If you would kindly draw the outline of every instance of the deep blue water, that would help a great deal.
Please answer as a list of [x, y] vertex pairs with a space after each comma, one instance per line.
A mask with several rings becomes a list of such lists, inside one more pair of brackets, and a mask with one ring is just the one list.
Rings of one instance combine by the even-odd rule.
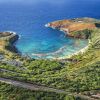
[[[88, 41], [87, 40], [83, 40], [73, 39], [68, 37], [64, 37], [64, 33], [59, 31], [44, 27], [46, 26], [43, 26], [49, 22], [62, 19], [66, 19], [80, 17], [87, 17], [100, 18], [100, 0], [26, 0], [28, 1], [22, 0], [0, 0], [0, 31], [13, 31], [15, 32], [21, 36], [19, 40], [15, 43], [20, 52], [21, 51], [23, 55], [27, 54], [34, 58], [45, 58], [60, 57], [71, 54], [81, 49], [87, 45], [88, 43]], [[40, 55], [35, 55], [38, 54]]]

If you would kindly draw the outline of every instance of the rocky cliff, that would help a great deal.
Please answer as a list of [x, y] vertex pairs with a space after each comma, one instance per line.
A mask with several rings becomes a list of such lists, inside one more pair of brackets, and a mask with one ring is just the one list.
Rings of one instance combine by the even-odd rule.
[[75, 18], [77, 19], [66, 20], [62, 20], [56, 21], [46, 24], [46, 27], [51, 27], [51, 28], [60, 30], [64, 32], [66, 36], [75, 37], [76, 38], [80, 38], [87, 39], [89, 35], [91, 32], [91, 30], [97, 27], [98, 20], [91, 18]]
[[19, 37], [16, 33], [12, 32], [0, 32], [0, 50], [7, 49], [5, 50], [10, 50], [11, 52], [18, 53], [18, 51], [16, 47], [14, 46], [14, 42], [16, 42], [17, 41]]

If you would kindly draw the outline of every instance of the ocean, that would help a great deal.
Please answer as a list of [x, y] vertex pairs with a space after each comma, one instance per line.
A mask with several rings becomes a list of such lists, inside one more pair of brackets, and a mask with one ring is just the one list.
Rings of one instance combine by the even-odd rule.
[[28, 1], [22, 0], [0, 0], [0, 31], [13, 31], [17, 33], [20, 37], [18, 41], [15, 44], [19, 51], [25, 56], [27, 55], [33, 58], [38, 59], [49, 59], [63, 57], [70, 55], [74, 53], [87, 46], [88, 42], [88, 40], [81, 39], [77, 39], [66, 37], [65, 36], [63, 32], [49, 28], [45, 27], [45, 23], [46, 25], [49, 21], [50, 22], [58, 20], [75, 18], [86, 17], [90, 17], [99, 19], [100, 17], [100, 0], [26, 0]]

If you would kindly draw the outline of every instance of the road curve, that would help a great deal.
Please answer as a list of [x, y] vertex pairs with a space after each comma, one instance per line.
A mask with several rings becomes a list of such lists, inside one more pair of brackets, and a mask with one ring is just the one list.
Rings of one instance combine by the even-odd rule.
[[84, 95], [78, 94], [73, 94], [67, 91], [56, 89], [43, 86], [36, 85], [29, 83], [18, 81], [17, 81], [10, 79], [4, 78], [0, 78], [0, 81], [5, 83], [10, 84], [14, 86], [25, 88], [30, 90], [39, 91], [52, 92], [58, 93], [62, 93], [68, 95], [74, 95], [76, 97], [81, 97], [87, 100], [97, 100], [99, 99], [95, 99]]

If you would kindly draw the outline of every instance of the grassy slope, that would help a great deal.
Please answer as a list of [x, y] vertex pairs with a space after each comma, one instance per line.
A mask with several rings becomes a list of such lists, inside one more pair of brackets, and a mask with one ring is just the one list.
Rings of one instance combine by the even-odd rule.
[[[71, 57], [74, 59], [77, 59], [77, 62], [69, 63], [71, 62], [64, 64], [60, 63], [56, 61], [40, 60], [31, 61], [27, 61], [25, 62], [23, 67], [19, 68], [20, 67], [16, 67], [9, 65], [4, 64], [6, 63], [1, 64], [0, 67], [9, 70], [13, 72], [10, 72], [8, 71], [0, 73], [2, 77], [11, 77], [15, 79], [28, 81], [33, 82], [39, 84], [43, 84], [49, 86], [67, 90], [75, 91], [78, 88], [74, 86], [76, 81], [77, 84], [78, 78], [80, 78], [80, 79], [86, 77], [86, 76], [84, 73], [83, 76], [81, 76], [80, 71], [86, 71], [88, 74], [88, 79], [91, 79], [91, 74], [92, 72], [88, 70], [92, 68], [91, 67], [93, 64], [94, 72], [94, 77], [95, 75], [99, 76], [99, 71], [100, 71], [98, 67], [97, 66], [99, 66], [100, 66], [99, 62], [100, 60], [100, 55], [99, 57], [100, 51], [100, 47], [99, 42], [100, 44], [100, 38], [98, 37], [100, 33], [100, 30], [98, 29], [96, 30], [95, 30], [91, 36], [91, 40], [92, 42], [90, 48], [86, 53]], [[94, 78], [94, 81], [91, 81], [89, 80], [91, 83], [92, 89], [98, 89], [95, 87], [99, 87], [99, 83]], [[85, 87], [87, 83], [86, 84], [87, 79], [85, 78], [84, 81], [81, 81], [84, 83], [82, 87], [80, 85], [80, 91], [82, 91], [87, 89]], [[96, 84], [96, 86], [93, 86], [92, 83], [95, 82]], [[24, 70], [23, 70], [20, 68], [24, 68], [24, 65], [26, 69]], [[73, 77], [71, 76], [76, 76], [76, 71], [78, 77]], [[91, 88], [90, 86], [87, 90], [90, 90]], [[98, 73], [96, 73], [96, 70], [98, 70]], [[94, 65], [98, 65], [96, 66]]]
[[[15, 87], [11, 85], [3, 84], [5, 83], [0, 83], [0, 93], [1, 97], [0, 95], [0, 100], [65, 100], [66, 96], [68, 98], [66, 95], [62, 94], [51, 93], [47, 92], [37, 91], [38, 92], [28, 90], [26, 89]], [[74, 97], [70, 97], [68, 97], [73, 99], [71, 100], [74, 100]]]
[[[92, 91], [90, 90], [100, 89], [100, 68], [99, 69], [100, 65], [100, 29], [95, 29], [91, 35], [90, 37], [91, 43], [88, 51], [83, 54], [80, 54], [76, 56], [74, 56], [71, 58], [77, 60], [77, 62], [67, 62], [64, 64], [56, 61], [42, 60], [26, 60], [20, 59], [24, 62], [23, 66], [19, 67], [17, 67], [5, 64], [5, 63], [0, 62], [0, 68], [2, 69], [6, 69], [6, 71], [1, 71], [0, 74], [1, 77], [6, 77], [15, 79], [20, 80], [27, 81], [33, 83], [45, 85], [51, 87], [62, 89], [65, 89], [66, 91], [75, 92]], [[13, 59], [19, 59], [18, 56], [14, 56]], [[4, 95], [3, 93], [2, 96]], [[16, 92], [15, 93], [16, 95]]]

